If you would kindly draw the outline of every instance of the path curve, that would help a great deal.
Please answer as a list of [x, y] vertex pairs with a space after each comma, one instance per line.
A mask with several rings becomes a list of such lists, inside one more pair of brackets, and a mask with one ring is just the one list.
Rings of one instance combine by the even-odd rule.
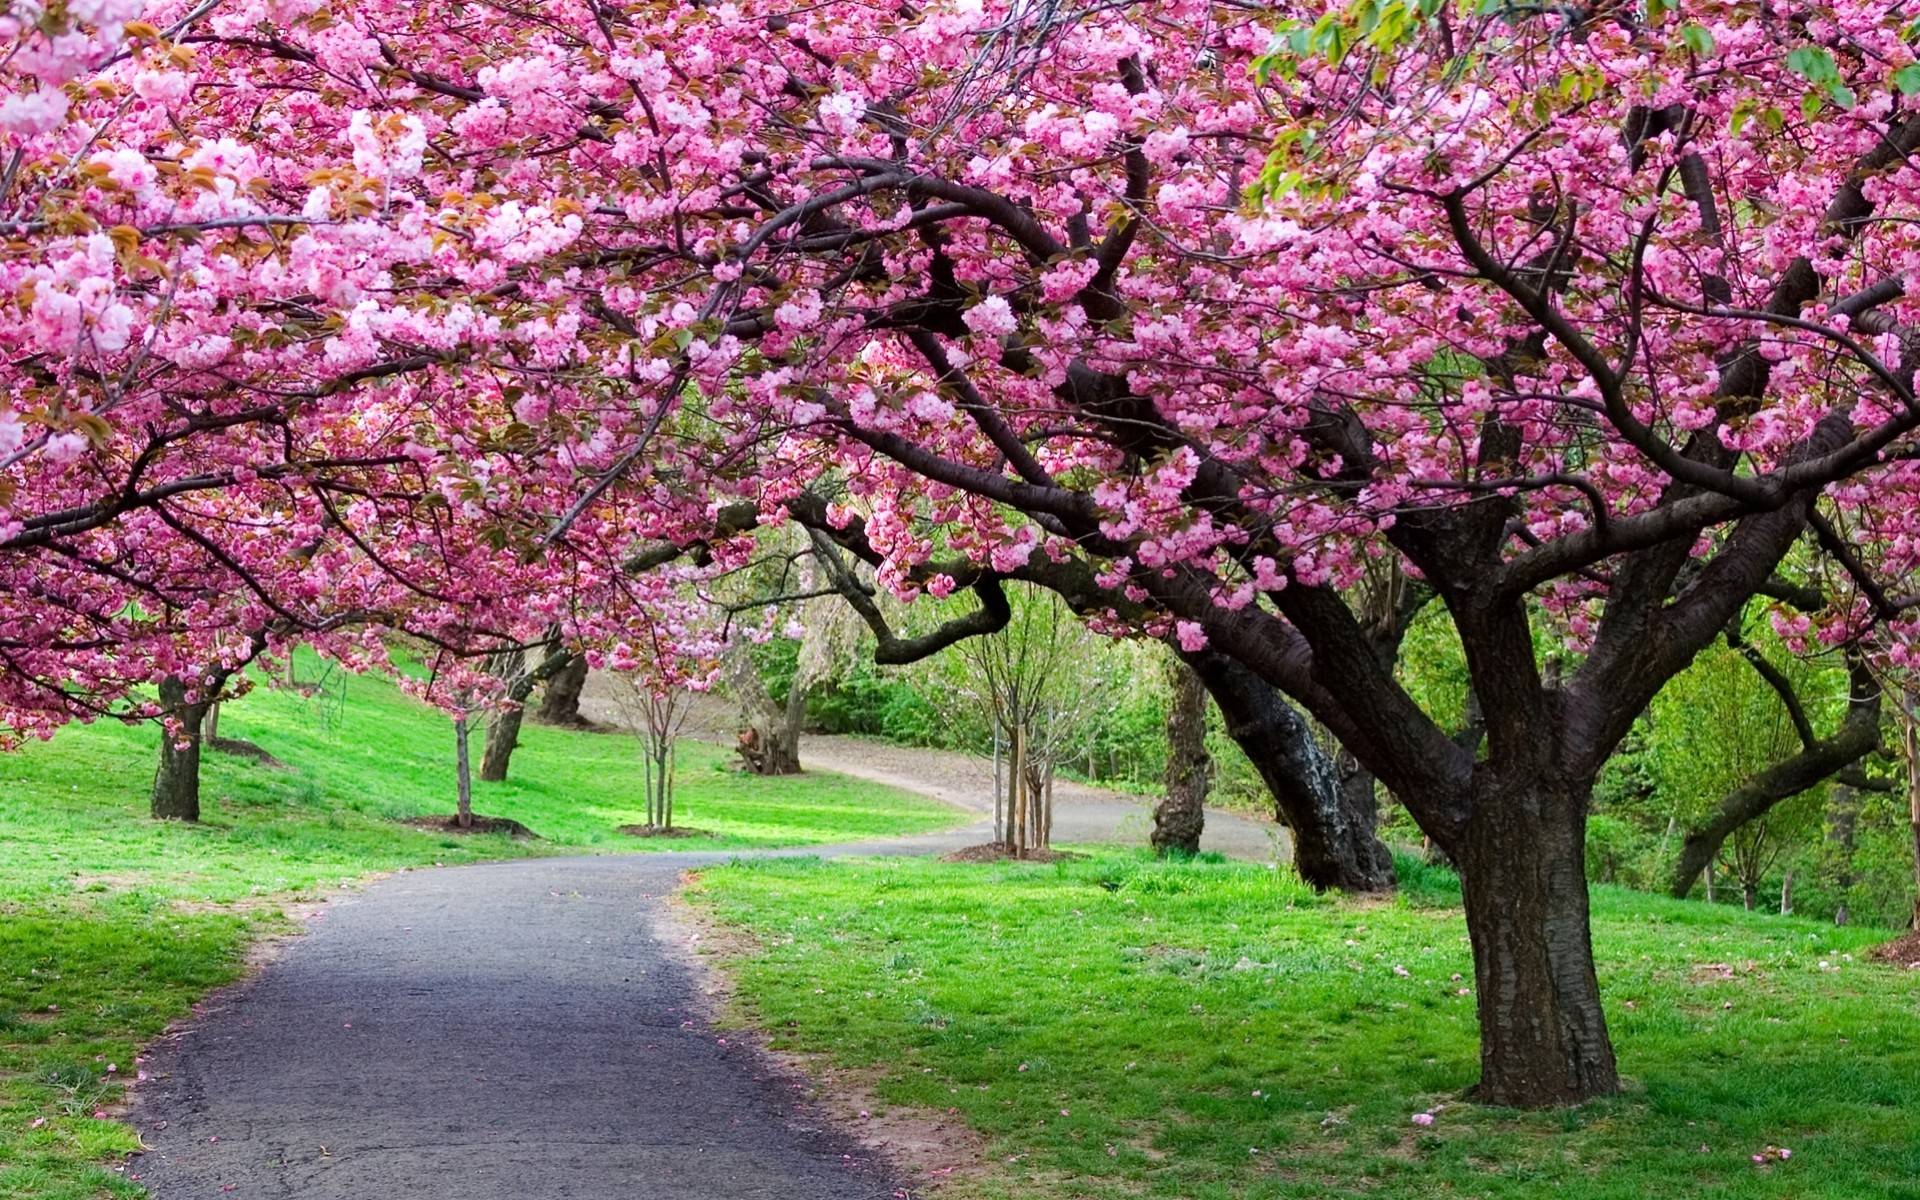
[[[858, 737], [810, 734], [800, 740], [802, 766], [882, 783], [942, 801], [985, 818], [960, 830], [914, 839], [922, 853], [942, 853], [991, 841], [995, 769], [990, 759], [953, 751], [904, 746]], [[1053, 842], [1063, 844], [1147, 845], [1154, 799], [1062, 780], [1056, 782]], [[1287, 830], [1277, 823], [1255, 820], [1211, 806], [1206, 811], [1200, 848], [1249, 861], [1290, 862], [1291, 846]], [[720, 697], [702, 696], [689, 728], [691, 737], [730, 744], [738, 710]], [[619, 728], [627, 720], [605, 675], [594, 671], [582, 692], [582, 711], [590, 720]]]
[[864, 1200], [893, 1194], [874, 1154], [838, 1131], [754, 1050], [715, 1033], [702, 1014], [701, 993], [675, 946], [661, 906], [685, 868], [726, 858], [675, 854], [548, 859], [404, 872], [337, 899], [282, 956], [250, 981], [215, 996], [193, 1022], [155, 1045], [132, 1119], [148, 1148], [129, 1168], [161, 1200]]
[[[215, 995], [194, 1019], [153, 1046], [132, 1118], [148, 1149], [129, 1168], [157, 1200], [878, 1200], [895, 1193], [884, 1164], [805, 1099], [805, 1085], [775, 1070], [753, 1049], [714, 1031], [664, 905], [686, 869], [741, 857], [941, 853], [991, 839], [992, 765], [967, 756], [832, 736], [803, 742], [806, 765], [903, 787], [983, 816], [960, 830], [846, 845], [728, 855], [670, 852], [532, 860], [404, 872], [335, 898], [275, 962], [244, 983]], [[1145, 844], [1151, 802], [1066, 783], [1056, 788], [1055, 842]], [[1203, 848], [1270, 861], [1287, 853], [1278, 828], [1209, 809]]]

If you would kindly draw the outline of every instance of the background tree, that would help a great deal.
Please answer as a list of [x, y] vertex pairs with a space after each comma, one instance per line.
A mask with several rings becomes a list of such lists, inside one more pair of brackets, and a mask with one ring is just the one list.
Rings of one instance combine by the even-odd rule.
[[[1665, 689], [1654, 704], [1655, 721], [1671, 748], [1658, 759], [1662, 790], [1676, 798], [1684, 833], [1670, 888], [1682, 897], [1725, 846], [1749, 909], [1761, 880], [1791, 840], [1817, 826], [1827, 779], [1851, 769], [1881, 747], [1881, 686], [1858, 653], [1848, 652], [1846, 664], [1774, 663], [1761, 646], [1730, 627], [1726, 653], [1705, 655]], [[1834, 727], [1832, 735], [1819, 735], [1818, 724]]]
[[581, 724], [580, 701], [589, 671], [586, 655], [575, 652], [547, 682], [536, 719], [545, 725], [574, 726]]
[[648, 821], [642, 829], [648, 833], [669, 833], [673, 828], [677, 743], [686, 731], [692, 716], [694, 693], [684, 687], [656, 679], [643, 672], [631, 671], [613, 673], [614, 701], [628, 726], [640, 740]]
[[246, 669], [267, 647], [267, 632], [260, 629], [236, 644], [212, 664], [183, 675], [168, 674], [158, 682], [159, 757], [149, 809], [154, 819], [196, 822], [200, 819], [200, 769], [202, 752], [211, 738], [208, 733], [209, 717], [236, 678], [244, 689]]
[[1166, 735], [1169, 747], [1164, 796], [1156, 806], [1150, 840], [1156, 851], [1163, 856], [1172, 850], [1190, 856], [1198, 852], [1204, 821], [1204, 810], [1214, 766], [1206, 748], [1207, 692], [1198, 674], [1187, 664], [1174, 660], [1167, 668], [1170, 697], [1167, 710]]
[[[488, 719], [485, 749], [479, 776], [482, 781], [502, 782], [507, 779], [513, 752], [517, 747], [526, 704], [535, 687], [544, 681], [551, 681], [576, 662], [580, 663], [584, 683], [585, 657], [557, 640], [525, 649], [517, 648], [490, 656], [487, 670], [500, 678], [503, 690], [500, 704], [495, 707]], [[578, 717], [578, 691], [573, 696], [574, 719]]]
[[1083, 745], [1088, 721], [1097, 710], [1107, 683], [1098, 671], [1099, 640], [1080, 625], [1056, 595], [1019, 588], [1008, 595], [1011, 617], [999, 632], [962, 641], [948, 664], [957, 691], [975, 700], [1005, 755], [1004, 791], [999, 789], [1000, 772], [996, 771], [995, 830], [1007, 852], [1018, 857], [1051, 844], [1053, 783], [1062, 761]]

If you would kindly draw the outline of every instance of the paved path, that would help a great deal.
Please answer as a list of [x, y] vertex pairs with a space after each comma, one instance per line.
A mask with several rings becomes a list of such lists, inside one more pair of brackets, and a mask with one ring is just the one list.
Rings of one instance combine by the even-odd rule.
[[[930, 796], [984, 816], [984, 820], [934, 839], [916, 839], [938, 854], [992, 840], [993, 770], [991, 761], [953, 752], [896, 746], [857, 738], [814, 735], [801, 739], [802, 766], [868, 779]], [[1153, 800], [1062, 780], [1055, 785], [1053, 842], [1058, 845], [1099, 844], [1146, 846], [1150, 830]], [[1224, 810], [1208, 808], [1201, 843], [1202, 850], [1254, 861], [1289, 861], [1291, 851], [1285, 828], [1276, 824], [1255, 821]]]
[[[549, 859], [400, 873], [337, 900], [257, 978], [216, 998], [196, 1021], [155, 1047], [132, 1119], [149, 1147], [130, 1167], [160, 1200], [883, 1200], [895, 1190], [871, 1152], [847, 1138], [746, 1047], [726, 1044], [705, 1022], [696, 981], [673, 947], [662, 904], [683, 870], [734, 856], [658, 853]], [[807, 764], [908, 787], [978, 813], [991, 812], [991, 765], [967, 758], [832, 737], [803, 743]], [[1056, 792], [1055, 842], [1145, 841], [1148, 811], [1142, 803], [1091, 789], [1065, 786]], [[937, 853], [990, 840], [991, 818], [948, 833], [770, 854]], [[1286, 849], [1264, 825], [1209, 811], [1205, 847], [1268, 860]]]
[[150, 1149], [129, 1168], [162, 1200], [863, 1200], [893, 1194], [870, 1153], [829, 1128], [787, 1080], [767, 1076], [755, 1053], [722, 1042], [702, 1019], [691, 973], [662, 942], [661, 905], [689, 856], [547, 859], [403, 873], [326, 906], [325, 916], [256, 979], [217, 999], [186, 1032], [155, 1047], [133, 1120]]

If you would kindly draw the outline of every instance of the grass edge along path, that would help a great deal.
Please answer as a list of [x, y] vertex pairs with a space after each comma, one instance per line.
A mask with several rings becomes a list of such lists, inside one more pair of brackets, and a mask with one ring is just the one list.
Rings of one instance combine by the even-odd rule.
[[950, 1176], [949, 1198], [1164, 1197], [1192, 1200], [1473, 1197], [1632, 1200], [1684, 1192], [1696, 1200], [1912, 1198], [1920, 1171], [1920, 973], [1865, 962], [1862, 951], [1889, 932], [1762, 916], [1610, 888], [1594, 889], [1595, 935], [1609, 1015], [1629, 1083], [1623, 1096], [1553, 1113], [1482, 1109], [1461, 1099], [1477, 1070], [1471, 974], [1456, 881], [1447, 873], [1403, 861], [1403, 893], [1391, 903], [1316, 896], [1282, 873], [1243, 863], [1167, 863], [1113, 854], [1058, 866], [949, 864], [900, 859], [752, 861], [701, 871], [686, 898], [732, 932], [733, 1021], [765, 1031], [771, 1045], [856, 1073], [886, 1104], [953, 1114], [987, 1139], [995, 1170]]
[[139, 1145], [133, 1129], [115, 1119], [142, 1069], [136, 1051], [210, 992], [239, 978], [260, 938], [297, 930], [287, 910], [392, 871], [541, 854], [720, 850], [815, 844], [952, 827], [972, 815], [881, 785], [820, 773], [782, 781], [735, 775], [718, 748], [688, 743], [681, 754], [679, 819], [722, 835], [657, 842], [620, 835], [616, 826], [645, 820], [637, 742], [629, 736], [526, 727], [509, 784], [477, 784], [476, 811], [519, 819], [545, 838], [518, 842], [501, 835], [447, 835], [403, 826], [401, 819], [452, 810], [451, 722], [380, 680], [327, 672], [303, 654], [304, 692], [261, 688], [225, 708], [220, 733], [254, 741], [289, 765], [283, 771], [219, 753], [205, 756], [202, 824], [159, 823], [146, 818], [158, 731], [102, 722], [0, 756], [0, 1200], [98, 1200], [141, 1195], [122, 1159]]

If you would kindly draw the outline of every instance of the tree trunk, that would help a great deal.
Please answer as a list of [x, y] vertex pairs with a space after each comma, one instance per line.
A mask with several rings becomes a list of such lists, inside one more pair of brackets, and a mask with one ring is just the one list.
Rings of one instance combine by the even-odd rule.
[[1003, 773], [1003, 749], [1001, 728], [997, 720], [994, 724], [994, 808], [993, 821], [994, 843], [1003, 845], [1005, 840]]
[[1920, 932], [1920, 724], [1916, 717], [1916, 704], [1920, 704], [1920, 693], [1910, 690], [1903, 697], [1901, 719], [1903, 747], [1907, 773], [1907, 786], [1910, 810], [1910, 829], [1913, 851], [1915, 889], [1910, 927]]
[[457, 801], [456, 810], [456, 824], [462, 828], [470, 828], [473, 823], [471, 803], [471, 787], [468, 720], [463, 716], [455, 720]]
[[[740, 733], [736, 747], [749, 771], [755, 775], [770, 776], [799, 774], [801, 770], [798, 750], [800, 721], [795, 714], [794, 696], [790, 694], [788, 705], [782, 706], [772, 699], [746, 646], [742, 646], [727, 656], [728, 683], [748, 725]], [[798, 708], [799, 713], [804, 714], [804, 698], [802, 694]], [[796, 676], [795, 690], [799, 690], [799, 681]]]
[[496, 712], [488, 724], [479, 778], [488, 782], [503, 782], [508, 778], [510, 759], [518, 743], [518, 738], [524, 715], [524, 708], [517, 705], [511, 708]]
[[1837, 864], [1836, 881], [1839, 897], [1834, 916], [1836, 926], [1846, 926], [1850, 920], [1850, 901], [1856, 881], [1855, 862], [1857, 847], [1857, 825], [1860, 806], [1858, 790], [1848, 784], [1836, 783], [1829, 792], [1829, 838], [1837, 845], [1834, 853]]
[[558, 725], [577, 725], [582, 723], [580, 711], [581, 696], [588, 674], [588, 664], [584, 655], [575, 654], [548, 682], [536, 718], [540, 723]]
[[1364, 794], [1343, 795], [1335, 763], [1315, 742], [1304, 718], [1273, 688], [1244, 665], [1220, 653], [1207, 651], [1182, 655], [1202, 679], [1224, 716], [1227, 734], [1242, 748], [1270, 790], [1278, 817], [1292, 832], [1294, 866], [1304, 881], [1317, 888], [1359, 892], [1392, 891], [1396, 881], [1391, 851], [1376, 836], [1377, 817], [1370, 776]]
[[1460, 867], [1468, 931], [1473, 950], [1483, 1074], [1472, 1095], [1484, 1104], [1531, 1108], [1571, 1104], [1617, 1091], [1619, 1082], [1592, 956], [1583, 848], [1586, 794], [1574, 786], [1542, 786], [1532, 779], [1492, 785], [1523, 793], [1476, 797], [1472, 817], [1453, 850]]
[[1198, 674], [1189, 666], [1175, 659], [1167, 666], [1171, 697], [1166, 723], [1168, 754], [1164, 795], [1155, 808], [1150, 843], [1161, 857], [1176, 851], [1190, 856], [1198, 853], [1204, 822], [1204, 806], [1211, 784], [1212, 762], [1205, 745], [1207, 705], [1207, 691]]
[[1783, 875], [1781, 890], [1780, 915], [1789, 917], [1793, 912], [1793, 894], [1792, 889], [1794, 873], [1793, 869], [1787, 869]]
[[[159, 696], [168, 716], [179, 722], [178, 735], [162, 725], [157, 771], [151, 797], [151, 814], [154, 819], [196, 822], [200, 815], [200, 765], [204, 722], [210, 705], [204, 702], [188, 702], [188, 682], [169, 675], [159, 682]], [[217, 685], [201, 693], [206, 694], [219, 690]]]

